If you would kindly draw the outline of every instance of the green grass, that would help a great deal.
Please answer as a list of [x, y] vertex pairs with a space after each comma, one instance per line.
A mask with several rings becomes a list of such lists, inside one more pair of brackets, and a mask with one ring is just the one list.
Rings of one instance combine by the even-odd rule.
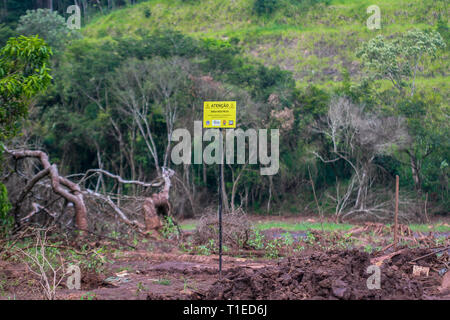
[[[278, 228], [288, 231], [297, 231], [318, 230], [322, 230], [322, 223], [301, 222], [303, 223], [294, 223], [275, 221], [269, 222], [263, 222], [255, 224], [255, 229], [260, 231], [265, 230], [271, 229]], [[354, 225], [346, 224], [338, 224], [334, 223], [324, 222], [323, 225], [323, 231], [344, 231], [349, 230], [354, 227]]]
[[182, 224], [181, 227], [182, 230], [186, 230], [186, 231], [190, 230], [194, 230], [196, 227], [196, 223], [190, 223], [186, 224]]
[[156, 284], [163, 285], [167, 285], [165, 286], [171, 285], [171, 281], [168, 279], [158, 279], [160, 280], [155, 280], [154, 283]]
[[[322, 225], [317, 222], [312, 223], [310, 222], [292, 223], [274, 220], [274, 221], [265, 222], [261, 222], [255, 223], [255, 230], [261, 231], [271, 229], [282, 229], [288, 231], [297, 231], [318, 230], [322, 230]], [[409, 227], [414, 231], [427, 232], [431, 231], [436, 232], [450, 232], [450, 227], [438, 223], [436, 224], [432, 224], [433, 227], [430, 229], [428, 224], [410, 224]], [[328, 232], [335, 231], [347, 231], [357, 226], [350, 224], [339, 224], [335, 223], [325, 222], [323, 225], [323, 230]], [[196, 227], [196, 223], [190, 223], [181, 225], [181, 229], [188, 231], [194, 230]]]
[[[328, 6], [321, 4], [314, 6], [303, 6], [300, 1], [284, 0], [279, 0], [279, 8], [269, 16], [258, 16], [253, 10], [254, 0], [236, 0], [232, 1], [214, 0], [199, 0], [193, 1], [171, 0], [152, 0], [113, 12], [105, 16], [97, 16], [85, 30], [85, 34], [94, 35], [105, 31], [112, 32], [132, 33], [139, 28], [151, 30], [162, 27], [170, 27], [188, 33], [194, 33], [205, 34], [213, 32], [219, 32], [226, 33], [251, 30], [257, 28], [267, 28], [271, 31], [295, 27], [310, 30], [318, 30], [323, 28], [336, 29], [350, 28], [365, 29], [365, 25], [368, 15], [365, 9], [374, 2], [362, 0], [334, 1]], [[445, 1], [403, 0], [379, 0], [375, 3], [380, 7], [382, 28], [400, 28], [421, 25], [433, 25], [436, 21], [436, 12], [446, 13]], [[147, 8], [151, 11], [151, 16], [147, 18], [144, 14]]]
[[450, 227], [448, 226], [443, 225], [435, 224], [431, 230], [429, 227], [429, 225], [425, 224], [411, 224], [408, 226], [412, 229], [410, 230], [421, 232], [427, 232], [431, 231], [436, 232], [450, 232]]
[[[284, 69], [292, 71], [299, 87], [305, 86], [313, 82], [327, 86], [341, 80], [342, 68], [349, 68], [352, 75], [356, 76], [358, 69], [350, 66], [356, 61], [355, 50], [361, 43], [379, 34], [388, 35], [396, 34], [414, 28], [424, 29], [436, 27], [438, 13], [443, 14], [443, 20], [449, 19], [445, 1], [441, 0], [379, 0], [375, 2], [368, 0], [335, 0], [329, 5], [320, 4], [313, 6], [304, 6], [301, 1], [287, 0], [278, 0], [279, 4], [278, 9], [269, 16], [257, 16], [253, 10], [254, 0], [197, 0], [193, 1], [171, 0], [152, 0], [115, 11], [108, 15], [95, 17], [82, 31], [87, 38], [106, 39], [116, 36], [139, 37], [136, 32], [139, 28], [150, 32], [162, 28], [171, 28], [198, 38], [211, 37], [221, 39], [237, 38], [244, 55], [272, 66], [279, 66]], [[366, 11], [367, 7], [373, 4], [379, 5], [381, 13], [381, 30], [370, 30], [365, 26], [369, 15]], [[448, 60], [445, 55], [433, 68], [438, 72], [448, 70]], [[436, 75], [430, 75], [420, 82], [426, 82]], [[152, 13], [148, 18], [144, 13], [148, 10]]]

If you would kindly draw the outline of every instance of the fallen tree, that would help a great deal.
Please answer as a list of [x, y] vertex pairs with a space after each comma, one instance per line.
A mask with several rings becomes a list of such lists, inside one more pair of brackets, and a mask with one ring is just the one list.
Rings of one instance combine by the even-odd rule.
[[[48, 155], [44, 151], [28, 150], [11, 150], [5, 147], [5, 151], [14, 159], [14, 170], [22, 180], [21, 184], [12, 182], [12, 188], [17, 189], [14, 203], [13, 212], [17, 225], [27, 222], [34, 216], [41, 212], [45, 213], [55, 222], [59, 221], [64, 214], [67, 207], [73, 207], [75, 211], [76, 229], [83, 231], [88, 231], [88, 210], [90, 213], [90, 222], [101, 220], [103, 226], [111, 223], [103, 213], [113, 212], [116, 217], [126, 225], [141, 233], [147, 233], [153, 230], [159, 231], [162, 226], [160, 216], [172, 215], [172, 207], [169, 201], [169, 193], [171, 185], [171, 178], [175, 172], [168, 168], [162, 168], [162, 176], [151, 182], [144, 182], [136, 180], [128, 180], [102, 169], [91, 169], [83, 174], [76, 174], [65, 177], [60, 175], [56, 165], [50, 163]], [[108, 177], [120, 184], [134, 184], [140, 186], [145, 190], [152, 187], [164, 187], [160, 192], [148, 195], [144, 196], [128, 196], [120, 194], [102, 193], [90, 189], [86, 184], [87, 180], [98, 177], [103, 184], [104, 177]], [[31, 158], [39, 161], [39, 170], [36, 174], [34, 168], [29, 168], [25, 174], [17, 169], [17, 160]], [[20, 213], [28, 198], [32, 202], [27, 202], [32, 210], [19, 218]], [[64, 199], [64, 204], [54, 205], [59, 199]], [[76, 183], [68, 178], [80, 177]], [[143, 214], [141, 219], [133, 218], [139, 213]], [[120, 205], [124, 202], [132, 205]], [[51, 182], [44, 181], [47, 177]], [[43, 205], [37, 202], [47, 202]], [[57, 195], [56, 199], [52, 194]], [[56, 212], [60, 210], [60, 215]], [[53, 209], [49, 209], [51, 205]]]
[[64, 198], [68, 202], [72, 203], [75, 209], [76, 221], [77, 227], [82, 231], [86, 231], [88, 227], [86, 212], [86, 208], [83, 197], [83, 193], [78, 185], [62, 176], [58, 172], [57, 166], [50, 163], [48, 156], [45, 152], [36, 150], [10, 150], [5, 147], [5, 151], [9, 154], [16, 160], [27, 158], [35, 158], [39, 160], [43, 168], [44, 169], [39, 172], [29, 181], [16, 202], [14, 209], [14, 214], [17, 216], [21, 203], [37, 182], [48, 176], [50, 179], [52, 190], [57, 194]]

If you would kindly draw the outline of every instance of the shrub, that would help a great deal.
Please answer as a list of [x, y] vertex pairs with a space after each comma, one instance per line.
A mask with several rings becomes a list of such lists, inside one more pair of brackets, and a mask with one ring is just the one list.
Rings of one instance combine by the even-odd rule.
[[276, 0], [256, 0], [254, 4], [254, 9], [255, 11], [258, 15], [269, 14], [275, 11], [278, 5], [278, 1]]
[[0, 184], [0, 235], [6, 234], [7, 233], [13, 228], [14, 224], [14, 220], [13, 216], [9, 214], [9, 212], [12, 206], [11, 205], [8, 198], [7, 191], [6, 187], [1, 183]]
[[[234, 212], [223, 214], [223, 218], [222, 222], [223, 228], [223, 244], [230, 248], [240, 248], [248, 246], [249, 239], [252, 231], [251, 224], [246, 214], [241, 209]], [[194, 242], [199, 245], [209, 246], [208, 249], [216, 249], [215, 246], [218, 242], [218, 219], [217, 214], [214, 209], [209, 209], [210, 213], [201, 217], [194, 234]], [[214, 243], [210, 241], [214, 239]]]

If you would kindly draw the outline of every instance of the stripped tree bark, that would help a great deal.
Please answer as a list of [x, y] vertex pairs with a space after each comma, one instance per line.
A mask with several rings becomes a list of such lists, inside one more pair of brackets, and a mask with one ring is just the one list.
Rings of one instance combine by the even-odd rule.
[[143, 205], [143, 210], [146, 232], [150, 232], [154, 230], [158, 231], [162, 227], [162, 223], [158, 215], [158, 210], [162, 210], [166, 216], [171, 215], [172, 209], [171, 205], [169, 201], [169, 193], [171, 185], [171, 181], [170, 178], [174, 175], [174, 171], [170, 169], [163, 167], [162, 172], [162, 176], [164, 180], [165, 184], [163, 189], [161, 192], [154, 194], [150, 197], [146, 198]]
[[[125, 223], [133, 227], [137, 227], [140, 232], [148, 232], [152, 230], [158, 231], [163, 225], [157, 213], [168, 216], [172, 214], [172, 208], [169, 199], [169, 193], [171, 185], [171, 177], [176, 173], [172, 170], [164, 167], [162, 169], [162, 177], [152, 182], [144, 182], [137, 180], [126, 180], [119, 176], [102, 169], [89, 169], [76, 184], [66, 177], [60, 176], [56, 165], [50, 163], [48, 155], [45, 152], [37, 150], [10, 150], [5, 147], [5, 151], [9, 154], [16, 160], [27, 158], [35, 158], [39, 160], [43, 168], [28, 181], [15, 202], [14, 213], [18, 224], [29, 219], [40, 211], [44, 210], [52, 217], [57, 218], [55, 214], [51, 213], [43, 207], [37, 203], [32, 203], [32, 211], [23, 218], [19, 220], [17, 218], [21, 207], [26, 197], [32, 190], [35, 185], [42, 185], [41, 180], [47, 177], [50, 179], [50, 184], [44, 183], [47, 187], [51, 188], [53, 192], [59, 195], [68, 203], [72, 203], [75, 209], [76, 224], [78, 229], [82, 231], [88, 231], [87, 212], [85, 199], [91, 197], [103, 200], [107, 205], [111, 207], [118, 217]], [[115, 180], [120, 184], [131, 184], [140, 186], [145, 188], [154, 187], [159, 187], [164, 184], [162, 191], [145, 198], [143, 206], [144, 225], [136, 220], [129, 219], [118, 205], [116, 205], [108, 195], [99, 193], [93, 190], [81, 187], [82, 183], [95, 175], [99, 175], [102, 180], [104, 175]], [[162, 179], [164, 181], [156, 181]]]
[[[125, 214], [120, 207], [115, 204], [107, 194], [104, 195], [88, 189], [84, 193], [88, 196], [100, 199], [113, 209], [115, 213], [119, 216], [122, 221], [131, 226], [137, 227], [140, 232], [147, 233], [153, 230], [158, 231], [162, 227], [162, 223], [158, 215], [159, 211], [164, 216], [168, 216], [172, 214], [172, 207], [169, 201], [169, 193], [171, 185], [171, 178], [175, 173], [174, 171], [168, 168], [162, 167], [162, 176], [156, 179], [152, 182], [145, 182], [137, 180], [126, 180], [119, 176], [102, 169], [91, 169], [87, 171], [79, 181], [78, 184], [81, 185], [87, 180], [91, 178], [95, 175], [104, 175], [115, 180], [120, 184], [131, 184], [140, 186], [145, 188], [165, 186], [162, 191], [145, 198], [142, 208], [144, 219], [144, 225], [136, 220], [130, 220]], [[190, 199], [192, 207], [194, 200]], [[177, 223], [174, 221], [175, 225], [178, 227]], [[157, 181], [162, 179], [162, 181]]]
[[27, 194], [38, 181], [48, 175], [50, 179], [52, 188], [53, 191], [74, 205], [76, 218], [77, 227], [82, 231], [87, 231], [88, 227], [87, 218], [86, 207], [83, 199], [83, 195], [79, 186], [71, 181], [59, 175], [58, 170], [56, 165], [50, 163], [48, 156], [45, 152], [37, 150], [10, 150], [5, 147], [5, 151], [17, 160], [25, 158], [35, 158], [39, 159], [44, 169], [34, 176], [28, 183], [19, 197], [15, 207], [16, 211]]

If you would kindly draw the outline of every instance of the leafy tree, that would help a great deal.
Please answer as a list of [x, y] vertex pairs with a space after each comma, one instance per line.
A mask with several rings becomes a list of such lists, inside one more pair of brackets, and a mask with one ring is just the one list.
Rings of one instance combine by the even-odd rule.
[[16, 38], [10, 38], [5, 46], [0, 52], [0, 141], [13, 136], [17, 131], [17, 122], [27, 115], [29, 105], [31, 101], [38, 93], [43, 91], [50, 83], [52, 78], [49, 73], [50, 70], [47, 65], [52, 54], [51, 49], [46, 45], [45, 41], [37, 36], [33, 37], [20, 36]]
[[424, 63], [428, 59], [436, 59], [439, 48], [444, 48], [446, 44], [439, 33], [434, 31], [425, 32], [418, 30], [413, 30], [390, 41], [386, 40], [383, 36], [379, 36], [365, 43], [356, 55], [363, 59], [363, 64], [368, 72], [370, 79], [387, 79], [392, 82], [397, 94], [393, 101], [396, 106], [392, 112], [399, 116], [406, 118], [409, 134], [413, 139], [410, 147], [405, 150], [409, 158], [412, 177], [416, 190], [421, 193], [423, 181], [421, 169], [424, 160], [439, 149], [437, 143], [442, 138], [438, 138], [443, 130], [448, 127], [440, 102], [424, 103], [416, 95], [416, 79], [420, 71], [425, 69]]
[[[47, 47], [46, 43], [38, 37], [34, 37], [28, 38], [24, 36], [16, 38], [10, 38], [5, 47], [1, 49], [0, 54], [0, 147], [2, 141], [16, 134], [17, 130], [17, 122], [27, 115], [29, 105], [34, 96], [41, 92], [47, 87], [51, 80], [47, 66], [48, 61], [52, 53], [51, 49]], [[12, 217], [8, 215], [11, 206], [8, 200], [7, 191], [4, 185], [0, 183], [0, 234], [5, 232], [12, 227], [13, 223]]]
[[56, 12], [48, 9], [39, 9], [35, 10], [28, 10], [26, 15], [20, 17], [18, 26], [16, 30], [20, 34], [28, 36], [37, 34], [41, 37], [53, 48], [61, 48], [69, 38], [69, 36], [76, 36], [79, 34], [75, 31], [71, 31], [67, 26], [65, 19]]
[[403, 95], [408, 87], [410, 90], [410, 96], [413, 96], [415, 92], [415, 81], [419, 71], [423, 68], [423, 63], [427, 57], [434, 59], [439, 48], [446, 47], [441, 35], [437, 32], [425, 32], [418, 30], [413, 30], [389, 42], [381, 35], [363, 44], [357, 55], [362, 58], [364, 66], [372, 79], [389, 79], [397, 90]]
[[449, 156], [450, 148], [449, 142], [447, 137], [450, 135], [450, 128], [447, 117], [448, 112], [442, 104], [434, 98], [420, 97], [406, 100], [400, 102], [396, 110], [396, 114], [406, 119], [409, 134], [414, 138], [411, 145], [406, 151], [411, 169], [411, 176], [418, 192], [420, 193], [422, 189], [436, 192], [440, 184], [443, 190], [448, 190], [448, 184], [442, 182], [448, 179], [448, 171], [444, 170]]
[[0, 47], [3, 47], [6, 43], [10, 37], [12, 37], [16, 35], [15, 31], [13, 30], [8, 26], [4, 24], [0, 23]]

